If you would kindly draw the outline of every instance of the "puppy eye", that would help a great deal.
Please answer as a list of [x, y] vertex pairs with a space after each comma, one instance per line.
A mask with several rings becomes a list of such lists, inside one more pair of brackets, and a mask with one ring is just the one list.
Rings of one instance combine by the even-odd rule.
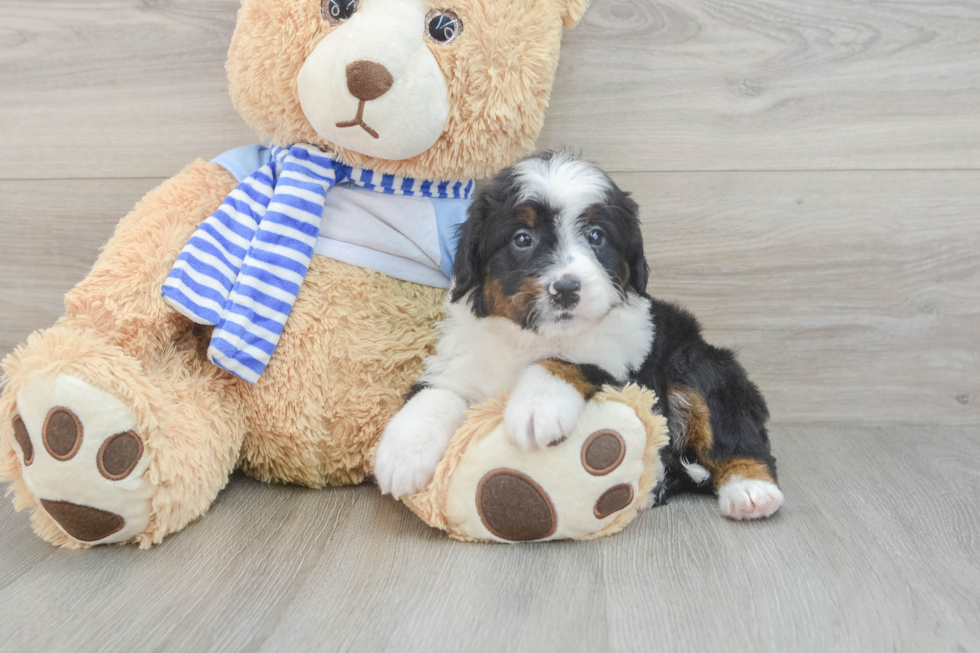
[[598, 247], [602, 245], [605, 241], [606, 236], [602, 230], [598, 228], [594, 228], [589, 231], [588, 236], [587, 236], [589, 244], [594, 247]]
[[351, 17], [359, 9], [359, 0], [322, 0], [321, 7], [321, 11], [323, 18], [333, 25], [337, 25]]
[[518, 232], [514, 237], [513, 242], [516, 247], [520, 249], [530, 248], [533, 244], [533, 239], [528, 233], [524, 232]]
[[463, 25], [462, 21], [454, 11], [446, 9], [433, 9], [425, 17], [426, 33], [430, 40], [440, 45], [445, 45], [450, 43], [456, 39], [462, 31]]

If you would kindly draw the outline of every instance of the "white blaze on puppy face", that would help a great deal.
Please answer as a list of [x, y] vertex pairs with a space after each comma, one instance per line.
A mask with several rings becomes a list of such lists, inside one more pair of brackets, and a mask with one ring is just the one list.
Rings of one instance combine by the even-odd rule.
[[[562, 151], [547, 159], [534, 158], [523, 161], [516, 166], [517, 178], [521, 187], [522, 201], [537, 201], [547, 205], [557, 211], [557, 232], [558, 244], [553, 255], [553, 262], [540, 278], [544, 290], [536, 305], [543, 318], [541, 326], [555, 325], [564, 330], [603, 318], [621, 299], [621, 295], [607, 272], [598, 261], [588, 241], [588, 230], [584, 215], [591, 206], [605, 202], [610, 186], [608, 178], [592, 165], [575, 159]], [[564, 309], [552, 301], [556, 282], [566, 276], [576, 279], [581, 283], [578, 302], [571, 309]]]
[[[355, 12], [323, 38], [306, 60], [297, 78], [299, 100], [304, 113], [314, 129], [321, 137], [342, 147], [373, 157], [392, 160], [408, 159], [423, 153], [435, 144], [443, 132], [449, 112], [448, 89], [444, 75], [425, 41], [426, 16], [430, 8], [424, 0], [361, 0]], [[360, 66], [359, 81], [349, 80], [348, 69], [353, 64]], [[368, 100], [359, 99], [354, 93], [373, 95], [380, 91], [380, 95]], [[380, 78], [388, 80], [380, 88], [370, 89]]]

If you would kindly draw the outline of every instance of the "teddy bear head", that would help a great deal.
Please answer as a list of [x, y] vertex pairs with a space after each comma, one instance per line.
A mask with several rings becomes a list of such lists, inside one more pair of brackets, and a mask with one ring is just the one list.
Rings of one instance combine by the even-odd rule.
[[557, 62], [563, 26], [571, 27], [583, 16], [589, 0], [243, 0], [227, 64], [232, 97], [238, 111], [263, 139], [282, 146], [307, 142], [336, 153], [345, 163], [408, 177], [449, 180], [488, 176], [530, 152], [541, 128]]

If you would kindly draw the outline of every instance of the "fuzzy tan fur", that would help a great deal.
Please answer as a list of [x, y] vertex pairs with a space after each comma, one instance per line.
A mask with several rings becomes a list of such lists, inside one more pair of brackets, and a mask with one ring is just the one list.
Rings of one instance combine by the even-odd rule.
[[[503, 420], [507, 399], [505, 395], [467, 410], [466, 421], [453, 437], [446, 453], [436, 469], [433, 480], [422, 492], [404, 499], [404, 503], [427, 524], [446, 531], [452, 538], [464, 541], [474, 541], [474, 537], [451, 520], [448, 514], [448, 496], [454, 476], [460, 464], [478, 442], [492, 435]], [[591, 400], [598, 403], [619, 402], [631, 408], [640, 420], [647, 435], [646, 446], [643, 457], [644, 471], [639, 481], [637, 496], [646, 497], [658, 482], [659, 452], [668, 442], [666, 421], [661, 415], [653, 413], [651, 407], [656, 404], [656, 395], [651, 391], [631, 383], [620, 390], [606, 386]], [[591, 539], [618, 533], [635, 518], [642, 502], [635, 502], [632, 506], [619, 512], [615, 518], [603, 528], [579, 539]], [[591, 506], [583, 506], [583, 510], [591, 510]]]
[[[133, 414], [150, 463], [145, 477], [153, 484], [152, 519], [135, 541], [147, 548], [205, 513], [236, 467], [262, 480], [318, 486], [361, 482], [371, 474], [370, 464], [384, 425], [400, 406], [402, 395], [418, 377], [435, 343], [434, 323], [441, 317], [444, 291], [315, 256], [269, 369], [253, 387], [213, 366], [204, 356], [211, 330], [194, 325], [163, 302], [160, 288], [186, 241], [237, 184], [233, 176], [218, 165], [197, 161], [150, 193], [119, 224], [89, 275], [65, 296], [66, 314], [51, 328], [34, 334], [2, 362], [6, 386], [0, 400], [0, 479], [9, 482], [17, 510], [32, 509], [35, 532], [56, 545], [79, 548], [88, 546], [65, 535], [28, 492], [13, 444], [17, 396], [29, 378], [53, 379], [65, 373], [121, 400]], [[583, 0], [545, 0], [529, 3], [499, 0], [461, 0], [452, 6], [466, 22], [466, 36], [455, 45], [431, 47], [448, 82], [451, 112], [443, 135], [432, 149], [408, 161], [381, 161], [341, 149], [338, 153], [347, 163], [428, 179], [459, 179], [492, 174], [530, 150], [540, 129], [558, 57], [562, 26], [579, 20], [587, 3]], [[331, 28], [320, 16], [319, 0], [243, 0], [227, 66], [235, 106], [261, 137], [284, 145], [303, 141], [337, 151], [313, 131], [296, 98], [296, 76], [307, 55]]]
[[574, 26], [585, 11], [587, 0], [540, 0], [518, 3], [508, 0], [455, 0], [451, 5], [464, 22], [467, 37], [447, 46], [428, 44], [446, 78], [449, 91], [450, 113], [443, 135], [435, 145], [421, 155], [402, 161], [381, 160], [340, 148], [320, 137], [308, 123], [299, 104], [296, 79], [301, 66], [320, 40], [335, 28], [321, 18], [319, 2], [288, 0], [244, 0], [227, 67], [235, 108], [262, 138], [282, 145], [305, 141], [336, 152], [348, 164], [365, 166], [381, 172], [422, 178], [459, 179], [488, 177], [531, 151], [542, 126], [557, 62], [562, 33], [556, 25]]

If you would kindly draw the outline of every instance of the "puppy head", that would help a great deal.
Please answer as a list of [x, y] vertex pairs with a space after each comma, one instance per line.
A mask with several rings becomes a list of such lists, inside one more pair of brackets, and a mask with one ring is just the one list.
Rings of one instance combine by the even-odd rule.
[[648, 277], [636, 203], [599, 169], [560, 150], [529, 158], [502, 172], [478, 194], [461, 229], [450, 301], [469, 300], [477, 317], [497, 316], [510, 319], [523, 328], [545, 333], [585, 328], [599, 320], [633, 293], [644, 293]]
[[336, 153], [348, 165], [363, 166], [385, 173], [440, 180], [485, 177], [513, 163], [531, 149], [541, 127], [556, 68], [563, 26], [571, 27], [582, 17], [589, 0], [247, 0], [243, 0], [227, 64], [233, 101], [243, 118], [265, 139], [277, 144], [310, 143]]

